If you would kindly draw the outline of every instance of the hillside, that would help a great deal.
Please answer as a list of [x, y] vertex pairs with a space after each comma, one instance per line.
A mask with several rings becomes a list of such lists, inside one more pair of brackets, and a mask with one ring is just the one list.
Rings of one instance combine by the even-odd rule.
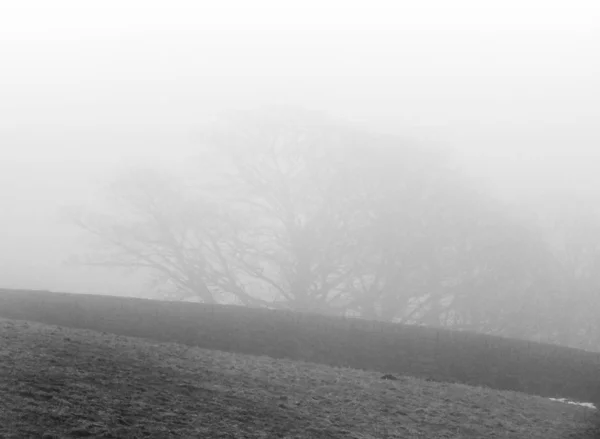
[[303, 361], [432, 379], [443, 382], [453, 382], [586, 402], [599, 402], [600, 354], [552, 345], [489, 336], [481, 334], [324, 316], [231, 306], [159, 301], [119, 297], [55, 293], [42, 291], [0, 290], [0, 317], [25, 320], [74, 328], [87, 329], [166, 342], [172, 342], [209, 349]]
[[407, 438], [592, 438], [594, 433], [592, 411], [524, 394], [451, 384], [436, 383], [405, 377], [392, 381], [382, 380], [379, 373], [200, 349], [139, 339], [15, 320], [0, 319], [0, 438], [7, 438], [169, 438]]

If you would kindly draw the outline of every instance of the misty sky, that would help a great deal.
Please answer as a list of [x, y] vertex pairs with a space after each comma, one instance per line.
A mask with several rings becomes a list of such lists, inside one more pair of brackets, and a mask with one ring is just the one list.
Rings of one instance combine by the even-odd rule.
[[97, 184], [119, 164], [177, 160], [193, 152], [195, 130], [220, 111], [274, 104], [299, 105], [353, 121], [368, 128], [426, 139], [457, 148], [469, 168], [513, 198], [549, 188], [573, 187], [600, 190], [600, 123], [600, 5], [593, 1], [462, 0], [368, 1], [129, 1], [125, 0], [94, 2], [54, 0], [34, 1], [20, 0], [0, 5], [0, 272], [0, 285], [100, 292], [120, 286], [105, 275], [73, 274], [59, 264], [79, 243], [71, 229], [56, 218], [56, 207], [87, 200]]

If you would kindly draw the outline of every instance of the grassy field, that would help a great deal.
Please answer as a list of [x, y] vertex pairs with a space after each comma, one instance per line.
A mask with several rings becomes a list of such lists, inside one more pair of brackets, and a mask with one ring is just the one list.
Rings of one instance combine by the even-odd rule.
[[220, 305], [209, 305], [118, 297], [0, 289], [0, 317], [96, 331], [216, 350], [300, 361], [404, 375], [526, 393], [534, 395], [600, 403], [600, 354], [557, 346], [471, 333], [408, 325], [399, 325], [356, 319], [337, 318], [319, 315]]
[[401, 377], [397, 380], [381, 380], [381, 373], [329, 367], [315, 364], [207, 350], [170, 343], [162, 343], [86, 330], [78, 330], [17, 320], [0, 319], [0, 438], [210, 438], [545, 438], [595, 438], [596, 411], [523, 394]]

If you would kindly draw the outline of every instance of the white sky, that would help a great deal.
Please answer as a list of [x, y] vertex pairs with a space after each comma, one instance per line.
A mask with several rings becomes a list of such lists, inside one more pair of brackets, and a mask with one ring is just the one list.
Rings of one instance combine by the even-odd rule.
[[[55, 221], [55, 207], [87, 197], [93, 183], [118, 162], [177, 158], [193, 151], [193, 130], [217, 112], [235, 108], [251, 108], [265, 104], [294, 104], [327, 111], [333, 116], [347, 118], [371, 128], [433, 139], [459, 148], [469, 166], [511, 195], [547, 187], [588, 186], [600, 189], [600, 123], [600, 1], [459, 0], [369, 1], [128, 1], [0, 0], [0, 213], [0, 267], [9, 263], [15, 273], [25, 262], [52, 269], [74, 245], [71, 231]], [[53, 283], [66, 286], [70, 275], [61, 272]], [[89, 288], [101, 288], [96, 280]]]

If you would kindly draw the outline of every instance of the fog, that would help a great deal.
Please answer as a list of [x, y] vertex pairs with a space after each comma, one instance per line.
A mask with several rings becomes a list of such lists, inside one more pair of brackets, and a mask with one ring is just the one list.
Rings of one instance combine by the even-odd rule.
[[196, 151], [198, 129], [222, 111], [284, 104], [319, 110], [372, 130], [393, 133], [456, 149], [463, 167], [509, 201], [531, 203], [549, 191], [573, 188], [590, 194], [600, 193], [600, 126], [597, 119], [600, 109], [600, 6], [591, 1], [470, 1], [336, 2], [226, 1], [212, 2], [106, 1], [99, 3], [57, 0], [12, 2], [0, 8], [0, 286], [92, 293], [134, 295], [143, 294], [139, 280], [111, 272], [68, 266], [64, 262], [71, 254], [85, 250], [86, 237], [59, 216], [59, 207], [90, 200], [120, 167], [139, 163], [177, 164]]

